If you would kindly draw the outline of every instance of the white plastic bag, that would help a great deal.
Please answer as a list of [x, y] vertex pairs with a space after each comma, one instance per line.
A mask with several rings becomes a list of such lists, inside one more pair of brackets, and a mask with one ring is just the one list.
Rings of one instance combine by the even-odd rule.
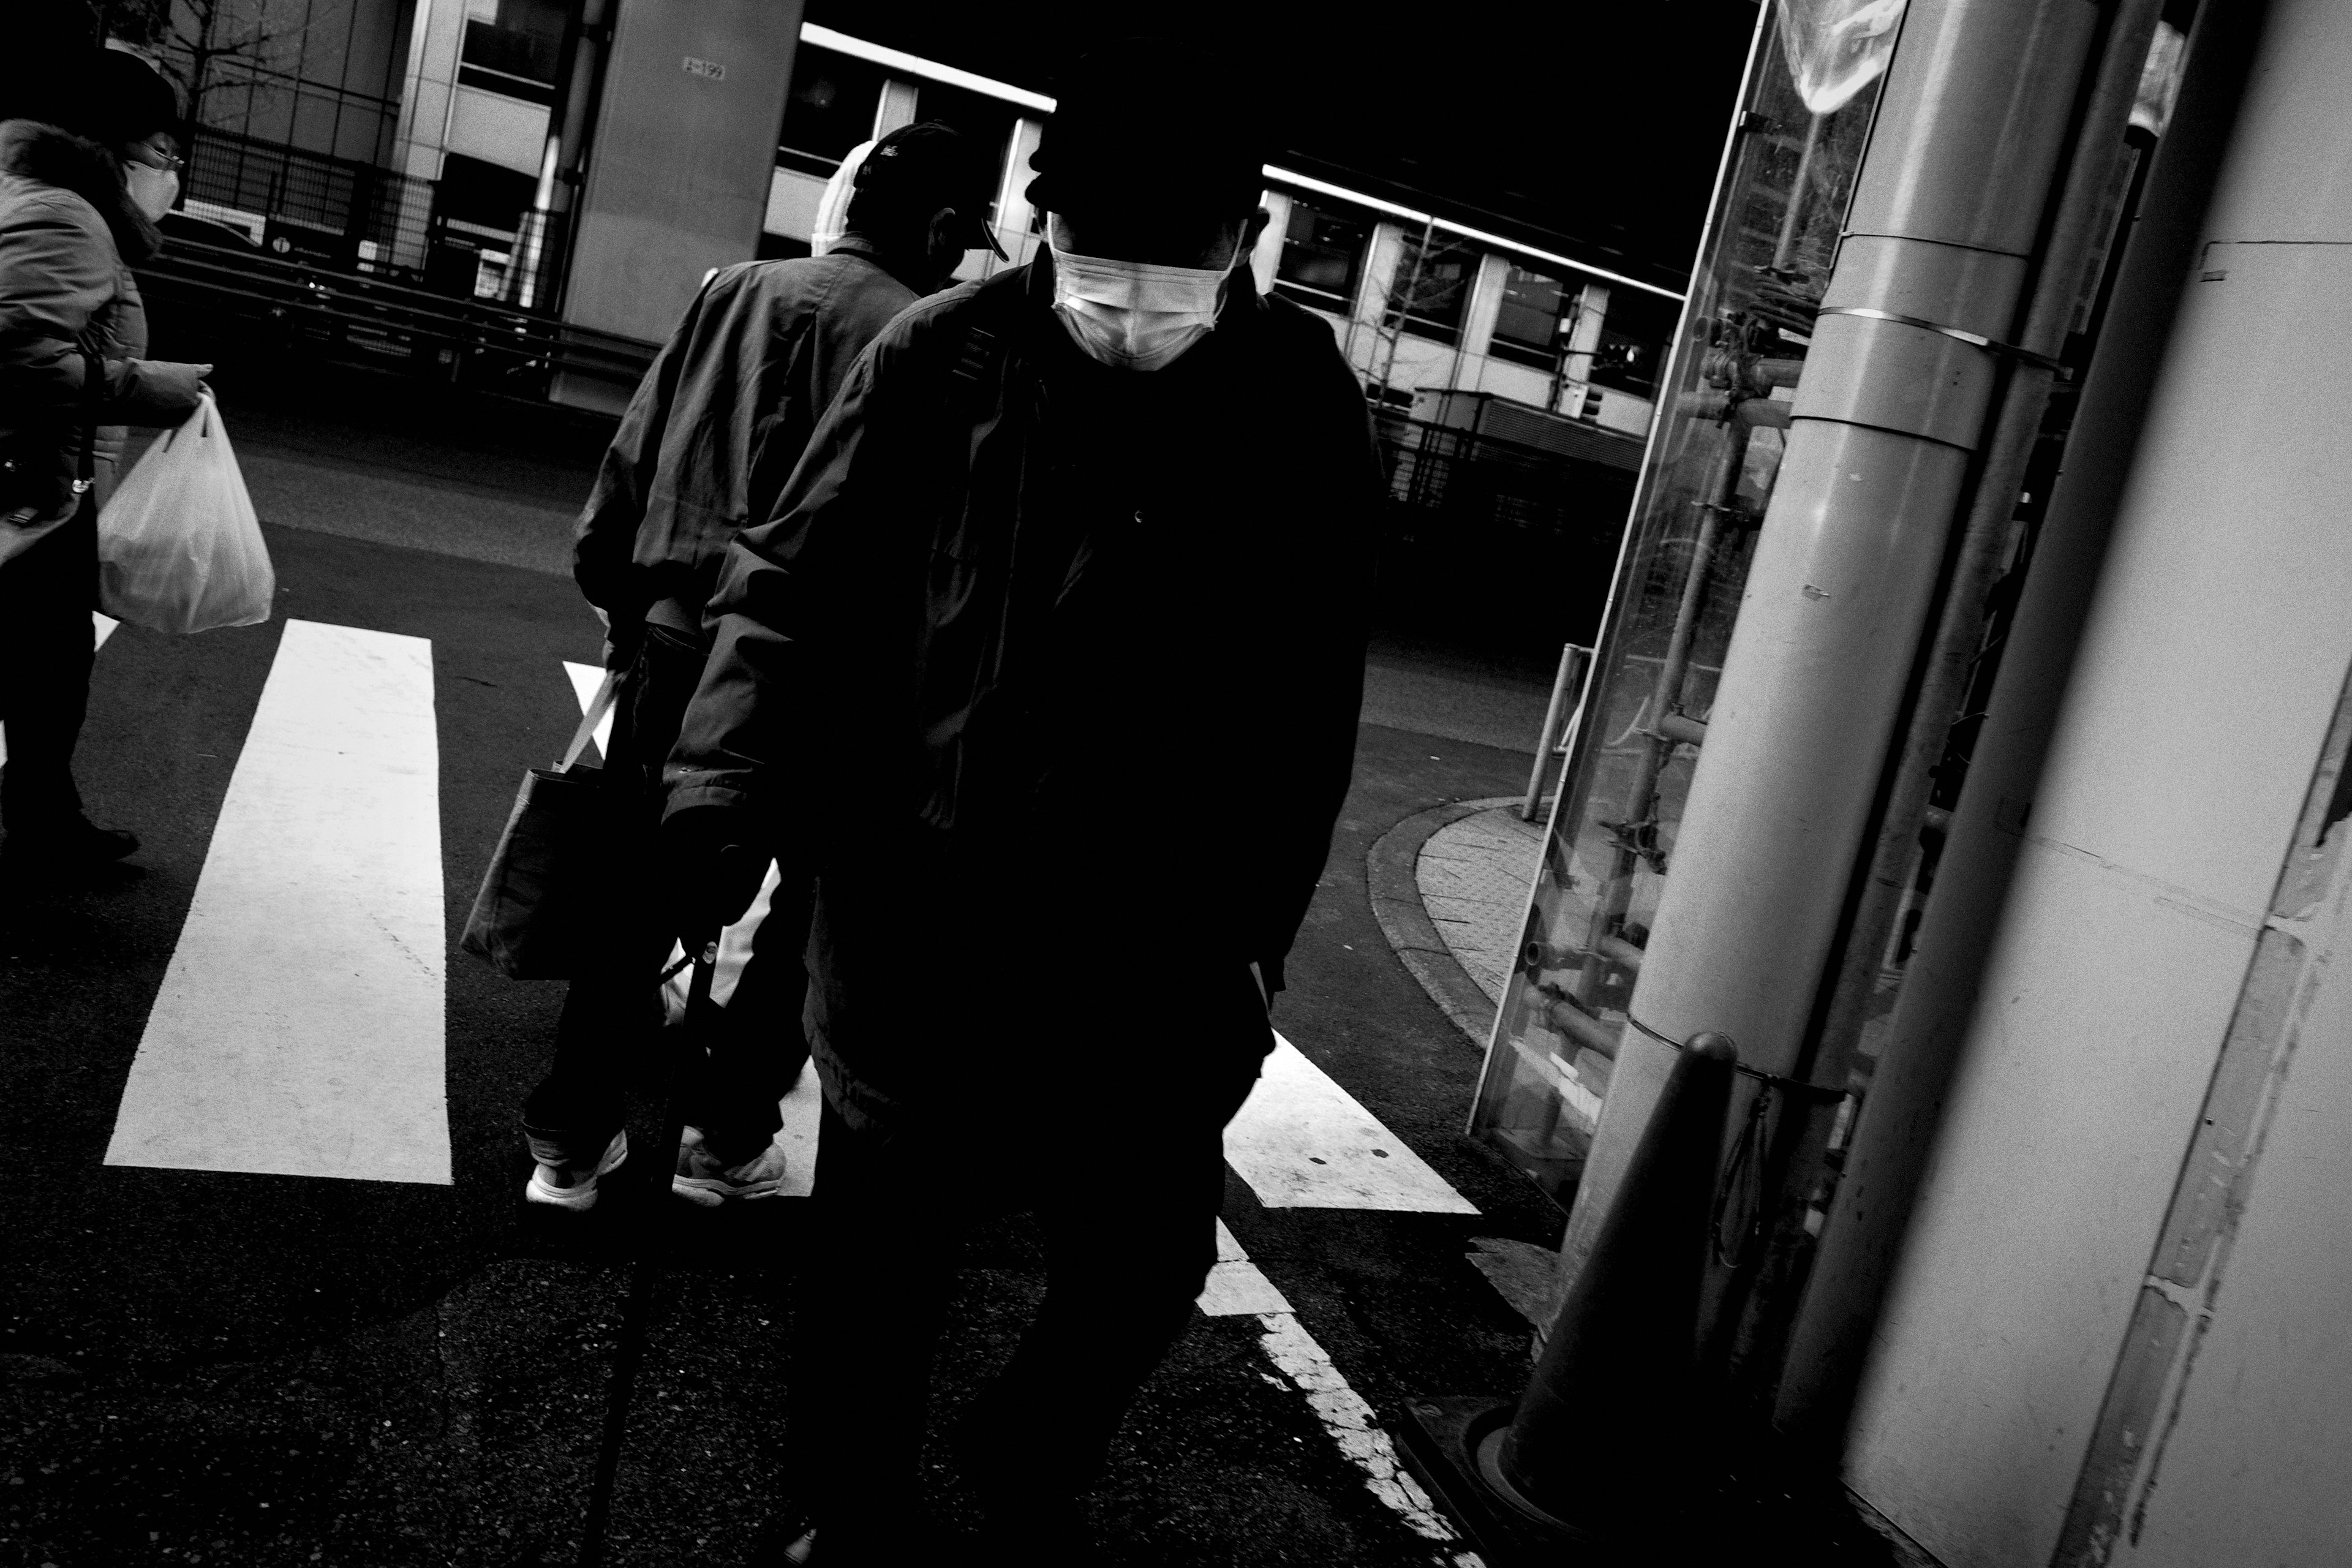
[[269, 618], [275, 589], [274, 573], [255, 511], [212, 395], [208, 392], [185, 424], [152, 444], [116, 490], [99, 516], [100, 600], [107, 615], [154, 630], [179, 634], [260, 623]]

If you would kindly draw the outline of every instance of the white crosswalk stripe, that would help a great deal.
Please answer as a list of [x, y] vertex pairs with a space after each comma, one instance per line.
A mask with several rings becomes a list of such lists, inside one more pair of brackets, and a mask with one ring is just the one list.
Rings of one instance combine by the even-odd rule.
[[124, 1165], [446, 1184], [452, 1182], [445, 1072], [445, 919], [431, 644], [420, 638], [289, 619], [224, 801], [192, 903], [132, 1065], [105, 1161]]

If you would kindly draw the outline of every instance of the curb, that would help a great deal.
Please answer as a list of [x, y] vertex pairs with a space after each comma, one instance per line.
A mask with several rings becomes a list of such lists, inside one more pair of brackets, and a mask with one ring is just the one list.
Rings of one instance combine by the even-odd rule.
[[1417, 859], [1424, 843], [1440, 829], [1483, 810], [1521, 803], [1517, 795], [1453, 802], [1421, 811], [1400, 821], [1374, 843], [1367, 854], [1368, 890], [1375, 919], [1401, 961], [1455, 1026], [1482, 1053], [1486, 1047], [1497, 1007], [1454, 955], [1428, 916], [1417, 879]]

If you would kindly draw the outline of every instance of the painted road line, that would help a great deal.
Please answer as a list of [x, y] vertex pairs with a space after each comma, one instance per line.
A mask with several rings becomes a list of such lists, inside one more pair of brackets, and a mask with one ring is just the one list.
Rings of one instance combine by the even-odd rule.
[[1196, 1305], [1207, 1316], [1234, 1316], [1291, 1312], [1291, 1304], [1249, 1258], [1222, 1220], [1216, 1222], [1218, 1257]]
[[[563, 668], [572, 685], [581, 710], [584, 714], [602, 683], [605, 672], [601, 668], [564, 660]], [[593, 739], [600, 763], [608, 752], [613, 717], [609, 710], [594, 730]]]
[[105, 1163], [110, 1164], [440, 1184], [451, 1183], [445, 1065], [445, 925], [431, 644], [423, 639], [289, 619], [229, 784], [184, 923], [131, 1067]]
[[1427, 1493], [1403, 1467], [1392, 1443], [1373, 1413], [1293, 1314], [1283, 1312], [1262, 1315], [1262, 1345], [1277, 1370], [1306, 1396], [1332, 1441], [1347, 1459], [1363, 1472], [1368, 1489], [1419, 1536], [1437, 1545], [1433, 1561], [1448, 1568], [1483, 1568], [1483, 1560], [1474, 1552], [1459, 1547], [1460, 1536], [1438, 1510]]
[[[120, 623], [98, 611], [92, 611], [94, 633], [94, 649], [100, 649]], [[0, 725], [0, 765], [5, 765], [7, 756], [5, 736], [5, 725]]]
[[[1282, 1377], [1267, 1380], [1304, 1393], [1328, 1436], [1345, 1458], [1363, 1473], [1368, 1489], [1418, 1535], [1438, 1546], [1433, 1561], [1445, 1568], [1485, 1568], [1477, 1553], [1458, 1547], [1460, 1537], [1402, 1464], [1370, 1406], [1357, 1394], [1320, 1345], [1298, 1321], [1289, 1304], [1255, 1266], [1221, 1219], [1217, 1224], [1218, 1259], [1199, 1305], [1207, 1316], [1255, 1314], [1262, 1331], [1261, 1345]], [[1223, 1307], [1218, 1285], [1220, 1270], [1245, 1271], [1267, 1295], [1280, 1304], [1258, 1309]]]
[[1276, 1047], [1252, 1095], [1224, 1131], [1225, 1159], [1268, 1207], [1308, 1207], [1475, 1215], [1479, 1212], [1370, 1113], [1278, 1033]]

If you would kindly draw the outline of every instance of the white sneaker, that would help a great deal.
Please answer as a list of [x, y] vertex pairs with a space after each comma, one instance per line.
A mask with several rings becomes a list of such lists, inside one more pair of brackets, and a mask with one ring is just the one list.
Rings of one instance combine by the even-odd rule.
[[598, 1179], [622, 1164], [628, 1155], [626, 1134], [625, 1130], [616, 1133], [593, 1169], [583, 1173], [575, 1167], [538, 1163], [524, 1189], [525, 1201], [582, 1212], [594, 1206], [598, 1199]]
[[732, 1167], [723, 1167], [705, 1147], [703, 1132], [690, 1126], [684, 1128], [672, 1182], [672, 1193], [702, 1206], [718, 1206], [731, 1198], [753, 1199], [777, 1195], [785, 1176], [786, 1154], [780, 1143], [773, 1142], [754, 1159]]

